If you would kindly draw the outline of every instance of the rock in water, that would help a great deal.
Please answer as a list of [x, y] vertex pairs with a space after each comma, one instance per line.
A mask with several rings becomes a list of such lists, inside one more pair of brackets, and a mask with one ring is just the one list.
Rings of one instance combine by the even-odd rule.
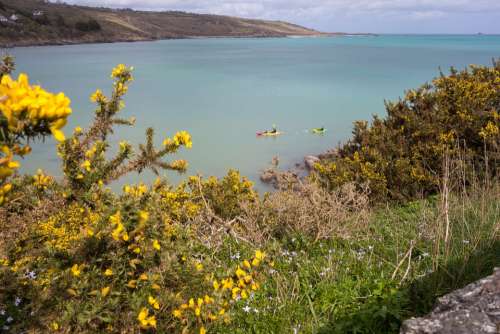
[[425, 317], [419, 318], [415, 318], [405, 321], [401, 327], [400, 334], [491, 334], [500, 333], [500, 268], [496, 268], [493, 275], [468, 285], [462, 289], [450, 293], [438, 299], [436, 306], [432, 312]]
[[320, 162], [320, 159], [318, 157], [314, 156], [306, 156], [304, 159], [305, 164], [308, 169], [313, 169], [315, 164]]
[[260, 178], [262, 182], [271, 184], [275, 182], [276, 180], [276, 171], [273, 169], [269, 168], [261, 173]]

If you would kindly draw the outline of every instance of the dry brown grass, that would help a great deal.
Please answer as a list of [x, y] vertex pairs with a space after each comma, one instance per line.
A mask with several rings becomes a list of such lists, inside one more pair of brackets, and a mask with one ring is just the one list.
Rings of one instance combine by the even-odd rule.
[[23, 196], [12, 199], [7, 207], [0, 207], [0, 258], [6, 257], [6, 252], [7, 244], [14, 240], [18, 240], [27, 230], [32, 225], [47, 218], [56, 213], [64, 207], [64, 199], [61, 197], [56, 197], [52, 196], [37, 203], [32, 203], [27, 200], [28, 196]]
[[262, 200], [252, 203], [241, 203], [241, 214], [233, 219], [225, 220], [213, 214], [208, 206], [193, 222], [200, 237], [212, 245], [221, 243], [225, 236], [230, 235], [238, 241], [260, 246], [273, 239], [279, 239], [292, 235], [304, 235], [317, 241], [334, 237], [350, 238], [368, 224], [370, 214], [368, 192], [366, 188], [359, 192], [354, 184], [347, 184], [333, 192], [328, 192], [315, 184], [307, 183], [296, 183], [294, 187], [266, 194]]

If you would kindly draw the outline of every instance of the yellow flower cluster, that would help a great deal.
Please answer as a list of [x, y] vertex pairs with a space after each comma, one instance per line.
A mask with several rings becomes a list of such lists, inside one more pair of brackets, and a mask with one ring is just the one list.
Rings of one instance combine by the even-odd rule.
[[188, 162], [185, 160], [175, 160], [170, 164], [171, 168], [175, 170], [184, 171], [186, 170], [188, 166]]
[[98, 103], [105, 103], [107, 102], [107, 98], [106, 97], [100, 89], [97, 89], [91, 96], [90, 98], [91, 102]]
[[125, 185], [123, 188], [124, 193], [134, 197], [140, 197], [147, 193], [148, 189], [148, 187], [142, 183], [139, 184], [135, 186], [133, 185]]
[[13, 161], [13, 153], [11, 149], [7, 146], [5, 145], [0, 147], [0, 181], [12, 175], [15, 169], [19, 168], [20, 164], [16, 161]]
[[[131, 72], [133, 71], [133, 67], [128, 67], [124, 64], [120, 64], [112, 70], [111, 77], [117, 80], [114, 84], [114, 94], [118, 97], [120, 97], [127, 93], [128, 89], [127, 84], [134, 79], [133, 78]], [[124, 102], [120, 101], [118, 110], [123, 107], [123, 103]], [[99, 94], [95, 97], [100, 97]]]
[[133, 70], [133, 67], [127, 68], [127, 66], [123, 64], [118, 64], [112, 71], [111, 78], [118, 78], [127, 73]]
[[58, 141], [63, 141], [65, 137], [61, 129], [66, 123], [68, 115], [70, 115], [72, 111], [70, 107], [70, 100], [62, 93], [55, 95], [44, 90], [39, 86], [30, 86], [27, 74], [20, 74], [18, 80], [14, 80], [8, 75], [3, 76], [0, 85], [0, 110], [7, 121], [9, 130], [17, 134], [22, 134], [29, 127], [42, 127], [46, 126]]
[[70, 270], [72, 275], [76, 277], [80, 276], [81, 272], [83, 269], [84, 265], [82, 264], [83, 265], [74, 264], [71, 268]]
[[[187, 218], [191, 218], [198, 214], [200, 210], [200, 206], [193, 202], [193, 198], [191, 194], [187, 192], [185, 188], [185, 184], [181, 184], [174, 190], [168, 187], [163, 187], [156, 189], [156, 192], [159, 193], [163, 207], [165, 212], [168, 212], [170, 217], [177, 220], [181, 220]], [[170, 229], [170, 224], [167, 224], [166, 228]]]
[[486, 139], [491, 138], [498, 137], [500, 134], [500, 130], [498, 126], [493, 123], [494, 122], [489, 121], [484, 128], [482, 128], [479, 134], [482, 138], [486, 140]]
[[186, 131], [180, 131], [175, 134], [173, 139], [169, 138], [166, 138], [163, 143], [163, 145], [167, 147], [170, 146], [174, 146], [174, 148], [177, 148], [181, 146], [185, 146], [187, 149], [192, 148], [192, 138], [190, 134]]
[[149, 310], [146, 308], [142, 308], [138, 315], [137, 320], [139, 321], [141, 328], [147, 329], [152, 328], [156, 328], [157, 323], [154, 315], [150, 316], [149, 315]]
[[129, 237], [128, 233], [124, 227], [122, 223], [122, 219], [120, 211], [117, 211], [114, 215], [110, 216], [109, 221], [114, 228], [114, 229], [111, 234], [114, 240], [118, 241], [121, 239], [124, 241], [128, 241]]
[[47, 220], [39, 223], [36, 227], [36, 232], [47, 247], [61, 251], [67, 250], [80, 240], [94, 234], [93, 230], [99, 218], [99, 214], [88, 209], [85, 209], [77, 205], [71, 205], [68, 209], [56, 214]]
[[244, 300], [249, 298], [250, 294], [258, 290], [260, 286], [256, 279], [258, 273], [257, 269], [265, 259], [266, 254], [260, 250], [256, 250], [254, 255], [250, 260], [245, 260], [239, 264], [233, 274], [220, 280], [213, 280], [212, 285], [213, 289], [212, 296], [207, 294], [203, 297], [191, 298], [185, 303], [181, 304], [178, 308], [173, 310], [172, 315], [183, 323], [188, 323], [189, 316], [194, 316], [196, 323], [201, 324], [199, 333], [206, 333], [206, 325], [222, 318], [225, 322], [229, 321], [228, 314], [228, 309], [231, 303], [240, 300]]
[[245, 260], [238, 266], [233, 277], [229, 277], [222, 280], [220, 284], [215, 280], [213, 286], [216, 291], [219, 286], [222, 291], [230, 291], [232, 300], [247, 299], [252, 291], [255, 291], [259, 289], [259, 283], [254, 280], [256, 272], [252, 273], [253, 269], [257, 268], [265, 257], [265, 253], [257, 250], [252, 260]]
[[191, 148], [192, 146], [192, 139], [190, 134], [186, 131], [181, 131], [176, 133], [173, 139], [175, 144], [178, 146], [184, 145], [187, 148]]
[[52, 181], [53, 181], [51, 176], [45, 175], [41, 169], [39, 169], [35, 175], [33, 177], [33, 182], [34, 186], [40, 190], [45, 190]]
[[11, 191], [12, 187], [12, 185], [8, 183], [7, 184], [1, 185], [0, 186], [0, 204], [1, 206], [4, 202], [7, 194], [8, 193]]

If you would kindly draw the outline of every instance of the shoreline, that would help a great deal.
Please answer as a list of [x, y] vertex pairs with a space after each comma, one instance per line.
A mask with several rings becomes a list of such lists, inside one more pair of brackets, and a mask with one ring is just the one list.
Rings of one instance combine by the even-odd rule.
[[378, 37], [380, 34], [364, 33], [317, 33], [319, 34], [297, 35], [258, 35], [236, 36], [228, 35], [206, 36], [185, 36], [161, 38], [147, 38], [115, 40], [101, 40], [97, 39], [93, 40], [70, 40], [52, 41], [48, 40], [44, 41], [18, 41], [5, 44], [0, 42], [0, 49], [6, 49], [32, 47], [57, 46], [85, 45], [88, 44], [104, 44], [125, 43], [150, 42], [172, 40], [204, 39], [222, 39], [226, 38], [243, 39], [250, 39], [254, 38], [258, 39], [277, 38], [322, 38], [345, 37], [355, 36]]

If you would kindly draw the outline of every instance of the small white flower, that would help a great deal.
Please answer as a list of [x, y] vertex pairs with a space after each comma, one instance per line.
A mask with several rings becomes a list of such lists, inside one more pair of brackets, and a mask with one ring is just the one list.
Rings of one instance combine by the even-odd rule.
[[468, 240], [463, 240], [464, 245], [465, 244], [469, 244], [471, 242]]
[[422, 252], [422, 257], [426, 257], [430, 256], [430, 254], [426, 252], [424, 252], [423, 254]]
[[254, 311], [257, 315], [259, 312], [260, 311], [256, 308], [254, 308]]
[[269, 272], [271, 275], [276, 273], [276, 270], [274, 269], [270, 269]]
[[368, 248], [370, 251], [373, 250], [374, 247], [370, 245], [369, 247], [368, 245]]
[[4, 309], [0, 309], [0, 315], [2, 315], [2, 316], [6, 314], [4, 313], [6, 313]]
[[234, 260], [239, 260], [240, 258], [240, 253], [238, 252], [233, 255], [231, 255], [231, 259]]
[[34, 271], [30, 271], [26, 273], [25, 276], [25, 277], [30, 279], [32, 280], [36, 279], [37, 276], [35, 272]]
[[7, 331], [11, 328], [9, 326], [5, 325], [1, 328], [5, 331]]
[[17, 306], [19, 306], [22, 300], [20, 299], [22, 298], [16, 297], [15, 298], [14, 305]]
[[7, 324], [8, 323], [11, 323], [14, 319], [10, 316], [6, 319]]
[[243, 311], [247, 313], [248, 313], [252, 310], [251, 309], [247, 304], [244, 308], [243, 306]]

